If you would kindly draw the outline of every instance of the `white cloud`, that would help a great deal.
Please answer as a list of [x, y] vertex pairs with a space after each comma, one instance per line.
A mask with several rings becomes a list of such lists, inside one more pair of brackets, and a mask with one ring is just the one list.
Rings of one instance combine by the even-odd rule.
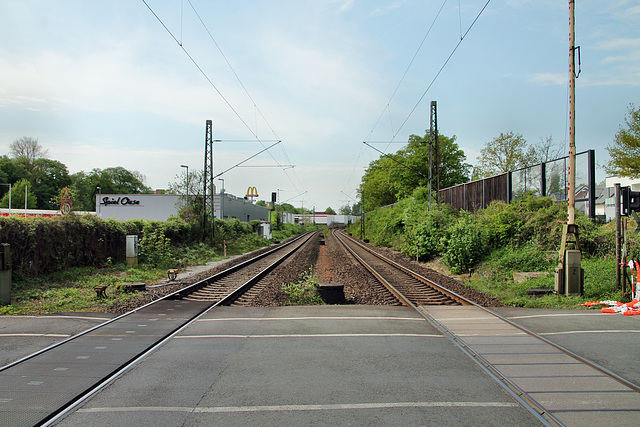
[[527, 81], [536, 85], [546, 86], [549, 85], [567, 85], [568, 79], [568, 73], [538, 73], [527, 76]]

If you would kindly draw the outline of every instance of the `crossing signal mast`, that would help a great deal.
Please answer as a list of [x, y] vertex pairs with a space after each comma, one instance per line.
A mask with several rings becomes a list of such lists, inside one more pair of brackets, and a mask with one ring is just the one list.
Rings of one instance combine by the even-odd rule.
[[[559, 264], [555, 271], [555, 290], [556, 294], [573, 295], [581, 295], [583, 291], [584, 272], [581, 266], [581, 257], [578, 228], [575, 222], [575, 191], [576, 157], [575, 134], [575, 81], [579, 73], [579, 68], [576, 74], [575, 59], [577, 52], [580, 59], [580, 48], [575, 46], [575, 0], [569, 0], [569, 21], [570, 25], [569, 38], [570, 50], [569, 75], [569, 148], [568, 173], [568, 211], [567, 222], [563, 226], [563, 231], [561, 245], [559, 253]], [[566, 248], [568, 243], [573, 245], [573, 249]]]

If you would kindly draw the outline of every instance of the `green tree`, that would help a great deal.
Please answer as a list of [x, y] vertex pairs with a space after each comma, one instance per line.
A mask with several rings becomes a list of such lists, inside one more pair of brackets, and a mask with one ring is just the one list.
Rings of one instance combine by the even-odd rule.
[[122, 167], [111, 167], [103, 170], [101, 174], [101, 178], [112, 183], [116, 190], [116, 194], [146, 194], [153, 193], [151, 189], [143, 183], [146, 179], [144, 175], [137, 171], [130, 171]]
[[331, 207], [327, 207], [324, 212], [326, 213], [330, 213], [334, 214], [336, 213]]
[[522, 135], [510, 131], [506, 133], [502, 133], [491, 141], [486, 143], [485, 147], [481, 150], [477, 166], [473, 173], [479, 178], [493, 176], [515, 170], [535, 163], [532, 150], [527, 145], [526, 141]]
[[391, 178], [391, 170], [400, 166], [388, 157], [385, 157], [372, 161], [362, 177], [359, 194], [360, 198], [364, 205], [366, 210], [371, 210], [377, 207], [384, 206], [394, 203], [397, 199], [396, 195], [397, 191], [395, 187], [396, 183]]
[[[415, 189], [420, 187], [429, 188], [429, 158], [430, 154], [429, 139], [428, 131], [423, 137], [415, 135], [410, 136], [407, 146], [392, 155], [385, 156], [371, 162], [362, 179], [360, 190], [364, 192], [364, 204], [367, 211], [382, 206], [392, 204], [405, 197], [410, 197]], [[468, 181], [471, 166], [466, 162], [466, 156], [456, 142], [456, 136], [450, 137], [439, 135], [440, 188], [444, 188]], [[432, 163], [432, 186], [435, 191], [435, 155], [433, 155]]]
[[144, 184], [144, 177], [140, 173], [135, 171], [131, 172], [122, 167], [101, 169], [94, 169], [89, 173], [81, 171], [70, 176], [72, 182], [71, 187], [74, 197], [73, 204], [77, 210], [90, 211], [95, 211], [95, 195], [100, 193], [103, 194], [140, 194], [151, 193], [151, 189]]
[[[399, 194], [400, 198], [409, 197], [417, 187], [429, 187], [429, 145], [430, 137], [428, 131], [424, 136], [410, 135], [407, 147], [397, 152], [403, 158], [406, 165], [411, 167], [411, 170], [406, 168], [397, 169], [392, 172], [394, 176], [398, 176], [402, 183]], [[440, 188], [446, 188], [468, 181], [471, 165], [466, 162], [466, 156], [456, 142], [457, 136], [449, 137], [439, 134], [438, 143], [438, 156], [440, 165], [439, 169], [440, 175]], [[431, 152], [432, 178], [432, 187], [435, 192], [436, 181], [435, 144]], [[421, 175], [412, 171], [420, 171]]]
[[[16, 161], [5, 156], [1, 156], [0, 159], [0, 184], [9, 184], [11, 185], [19, 180], [28, 178], [28, 173], [23, 166]], [[0, 185], [0, 195], [8, 194], [9, 187], [8, 185]]]
[[10, 145], [10, 154], [13, 159], [24, 167], [30, 174], [34, 169], [34, 163], [37, 159], [46, 158], [48, 155], [48, 150], [44, 149], [39, 143], [38, 139], [24, 136], [13, 141]]
[[61, 190], [71, 184], [71, 179], [69, 175], [67, 167], [59, 161], [42, 158], [38, 158], [33, 163], [33, 170], [31, 180], [34, 186], [33, 191], [38, 201], [37, 206], [38, 209], [58, 209], [60, 205], [59, 195]]
[[278, 209], [284, 212], [295, 213], [297, 213], [297, 210], [292, 204], [288, 203], [283, 203], [277, 206], [281, 209]]
[[340, 215], [351, 215], [351, 208], [348, 204], [346, 205], [341, 206], [338, 211]]
[[634, 178], [640, 177], [640, 108], [636, 109], [632, 103], [628, 108], [628, 113], [625, 117], [626, 129], [621, 127], [615, 135], [613, 142], [606, 147], [611, 159], [604, 168], [608, 174], [615, 176], [624, 176]]
[[[23, 209], [25, 206], [25, 188], [26, 186], [27, 206], [28, 209], [36, 209], [37, 205], [37, 199], [33, 191], [33, 187], [29, 181], [25, 179], [23, 179], [13, 184], [11, 192], [11, 209]], [[7, 192], [0, 201], [0, 207], [7, 208], [9, 207], [9, 193]]]
[[529, 147], [528, 155], [534, 164], [546, 162], [558, 159], [564, 155], [564, 148], [561, 144], [556, 144], [550, 135], [546, 137], [541, 137], [537, 143]]

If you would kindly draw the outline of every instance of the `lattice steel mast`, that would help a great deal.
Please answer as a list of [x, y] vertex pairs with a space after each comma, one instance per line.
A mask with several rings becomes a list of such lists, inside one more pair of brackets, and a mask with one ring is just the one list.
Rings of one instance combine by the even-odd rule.
[[431, 101], [430, 110], [430, 135], [429, 146], [430, 144], [429, 158], [430, 162], [429, 167], [429, 179], [430, 193], [432, 188], [432, 151], [433, 153], [433, 162], [435, 166], [434, 170], [435, 174], [435, 198], [437, 203], [439, 199], [438, 195], [440, 187], [440, 176], [439, 141], [437, 123], [437, 101]]
[[213, 161], [213, 148], [212, 125], [212, 120], [206, 120], [205, 141], [205, 147], [203, 181], [203, 205], [202, 228], [202, 236], [204, 241], [206, 236], [207, 214], [207, 207], [210, 206], [211, 224], [211, 244], [213, 244], [215, 233], [215, 228], [214, 223], [215, 219], [214, 210], [214, 194]]

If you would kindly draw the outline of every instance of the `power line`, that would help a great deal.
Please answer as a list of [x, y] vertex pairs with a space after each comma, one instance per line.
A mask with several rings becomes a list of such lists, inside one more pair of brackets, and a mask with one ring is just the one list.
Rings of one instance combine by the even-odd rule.
[[392, 101], [404, 80], [409, 70], [413, 64], [424, 43], [425, 42], [448, 0], [444, 0], [441, 6], [427, 31], [408, 65], [403, 74], [400, 80], [396, 86], [390, 98], [382, 112], [376, 121], [372, 129], [369, 134], [370, 137], [384, 115], [384, 113], [390, 106], [391, 101]]
[[[248, 97], [252, 101], [253, 106], [260, 115], [267, 125], [276, 139], [280, 139], [277, 135], [268, 121], [259, 108], [240, 78], [213, 36], [211, 32], [190, 0], [188, 0], [189, 4], [202, 25], [212, 41], [233, 73], [242, 88]], [[257, 128], [256, 131], [257, 134]]]
[[[173, 33], [165, 24], [145, 0], [141, 0], [167, 32], [181, 48], [185, 54], [196, 67], [209, 83], [210, 85], [219, 95], [243, 124], [260, 144], [265, 147], [264, 143], [241, 116], [239, 113], [217, 87], [202, 68], [183, 45], [182, 41], [177, 39]], [[190, 0], [189, 3], [198, 17], [218, 49], [236, 77], [247, 94], [253, 103], [257, 110], [257, 106], [236, 73], [224, 54], [213, 38], [210, 32], [198, 14]], [[297, 187], [291, 178], [270, 151], [268, 153], [283, 171], [293, 186], [297, 189]], [[275, 133], [264, 116], [262, 116], [268, 124], [275, 136]], [[283, 149], [283, 152], [289, 161], [288, 155], [287, 157]]]
[[[442, 72], [463, 41], [466, 37], [486, 8], [491, 0], [488, 0], [463, 35], [461, 31], [460, 39], [430, 83], [395, 133], [394, 132], [390, 141], [389, 140], [385, 152], [386, 150], [392, 142], [393, 144], [396, 137], [420, 104], [436, 80]], [[374, 147], [365, 141], [362, 142], [368, 146], [379, 152], [383, 155], [388, 157], [392, 160], [397, 161], [386, 153]], [[384, 109], [383, 112], [376, 122], [370, 134], [371, 135], [375, 129], [381, 118], [384, 113]], [[421, 47], [426, 38], [426, 34], [420, 46]], [[392, 96], [396, 94], [399, 84]], [[408, 68], [401, 80], [405, 77]], [[415, 58], [415, 54], [414, 57], [409, 66], [411, 66], [411, 64]], [[444, 7], [445, 0], [440, 10]], [[389, 104], [388, 102], [385, 110], [388, 108]], [[427, 34], [431, 31], [431, 26]], [[460, 17], [460, 24], [461, 22], [461, 15]], [[438, 13], [439, 16], [440, 11]]]
[[[278, 141], [280, 139], [271, 125], [262, 112], [244, 84], [230, 62], [213, 36], [213, 35], [191, 1], [192, 0], [188, 0], [191, 7], [200, 22], [209, 36], [209, 37], [225, 61], [249, 99], [253, 105], [254, 109], [262, 118]], [[283, 167], [270, 151], [268, 153], [273, 160], [284, 173], [287, 178], [297, 191], [297, 187], [286, 171], [287, 168]], [[287, 163], [291, 163], [283, 144], [280, 147]], [[257, 137], [257, 120], [255, 120], [256, 123], [256, 127], [254, 135], [264, 148], [263, 141]], [[294, 174], [298, 182], [301, 182], [294, 170]]]
[[181, 42], [175, 36], [164, 23], [161, 19], [149, 5], [145, 0], [141, 0], [174, 40], [209, 83], [212, 88], [216, 91], [238, 118], [256, 139], [259, 140], [258, 136], [254, 132], [227, 99], [216, 86], [209, 77], [200, 66], [197, 62], [189, 53], [185, 48]]
[[396, 133], [392, 136], [392, 140], [394, 139], [415, 111], [439, 76], [442, 72], [463, 41], [466, 37], [469, 32], [473, 27], [490, 2], [492, 0], [487, 0], [487, 1], [466, 31], [462, 36], [452, 51], [443, 64], [430, 83], [407, 116]]

